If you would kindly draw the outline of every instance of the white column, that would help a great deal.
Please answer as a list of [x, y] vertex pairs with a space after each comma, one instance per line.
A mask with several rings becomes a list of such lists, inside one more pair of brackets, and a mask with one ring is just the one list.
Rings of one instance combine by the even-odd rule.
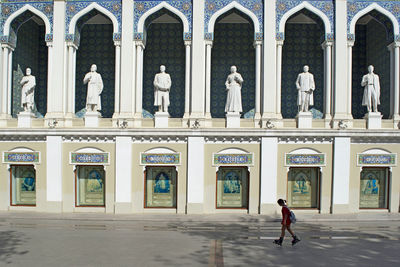
[[394, 101], [395, 103], [394, 94], [394, 54], [393, 43], [387, 47], [390, 54], [390, 118], [394, 118], [394, 112], [395, 114], [394, 107]]
[[9, 54], [11, 49], [12, 48], [7, 45], [2, 45], [3, 53], [2, 72], [3, 70], [2, 78], [3, 76], [2, 87], [2, 106], [1, 113], [5, 116], [6, 116], [8, 109], [8, 89], [9, 77], [8, 73], [9, 65]]
[[192, 63], [193, 61], [191, 72], [191, 103], [190, 117], [195, 119], [204, 117], [205, 109], [205, 57], [204, 24], [204, 20], [205, 0], [195, 0], [197, 1], [192, 1], [193, 5], [193, 18], [192, 41], [192, 45], [191, 50], [193, 51], [192, 56]]
[[255, 71], [256, 69], [255, 77], [256, 81], [255, 82], [255, 115], [254, 119], [259, 120], [261, 117], [261, 111], [260, 107], [261, 101], [261, 46], [262, 42], [260, 41], [255, 41], [254, 45], [256, 54], [256, 62]]
[[211, 104], [211, 59], [212, 45], [212, 41], [207, 41], [206, 46], [206, 104], [205, 102], [206, 108], [206, 118], [211, 118], [211, 110], [210, 112]]
[[7, 98], [7, 113], [10, 117], [11, 116], [11, 112], [12, 104], [11, 105], [12, 97], [12, 58], [14, 49], [12, 47], [9, 51], [8, 56], [9, 56], [8, 63], [9, 64], [8, 69], [8, 79]]
[[142, 100], [143, 80], [143, 57], [144, 43], [141, 41], [137, 41], [136, 44], [136, 58], [137, 62], [136, 67], [136, 98], [135, 113], [135, 117], [137, 118], [141, 118], [142, 116]]
[[333, 213], [339, 213], [348, 211], [350, 186], [350, 165], [351, 159], [350, 155], [351, 151], [351, 139], [348, 137], [336, 137], [334, 140], [333, 163], [333, 194], [332, 198], [333, 202]]
[[282, 118], [281, 111], [281, 90], [282, 70], [282, 53], [283, 41], [277, 41], [277, 45], [276, 62], [276, 111], [275, 111], [277, 118], [281, 119]]
[[399, 55], [400, 57], [399, 50], [400, 42], [396, 42], [394, 45], [394, 74], [393, 76], [394, 80], [393, 84], [394, 88], [394, 107], [393, 118], [396, 120], [400, 120], [400, 116], [399, 112], [400, 112], [399, 108], [399, 104], [400, 98], [399, 100], [400, 82], [400, 76], [399, 78], [400, 72], [400, 68]]
[[74, 82], [75, 77], [74, 70], [75, 69], [74, 65], [74, 61], [75, 47], [73, 44], [69, 44], [68, 47], [68, 77], [67, 96], [68, 94], [67, 100], [67, 113], [69, 117], [73, 117], [75, 113], [74, 108], [74, 102], [73, 104], [74, 98], [74, 88], [75, 80]]
[[278, 137], [262, 137], [261, 142], [261, 161], [260, 163], [261, 167], [260, 202], [260, 213], [263, 214], [269, 213], [272, 214], [276, 209], [276, 202], [278, 197], [277, 192], [277, 182], [278, 178], [277, 174], [278, 162]]
[[276, 41], [276, 0], [269, 0], [264, 2], [264, 33], [263, 56], [263, 69], [262, 67], [263, 74], [262, 81], [263, 79], [262, 92], [262, 116], [263, 120], [273, 119], [276, 118], [276, 106], [277, 102], [276, 95], [277, 82], [276, 65], [277, 54]]
[[64, 117], [66, 106], [65, 104], [67, 100], [66, 92], [67, 88], [66, 84], [68, 76], [64, 76], [67, 71], [67, 53], [65, 41], [65, 1], [54, 1], [53, 13], [53, 41], [47, 43], [48, 49], [48, 71], [47, 106], [48, 106], [46, 118], [60, 118]]
[[55, 104], [53, 100], [55, 97], [54, 98], [54, 93], [52, 84], [53, 70], [53, 43], [51, 42], [47, 42], [48, 55], [47, 74], [47, 110], [46, 114], [54, 111], [54, 104]]
[[47, 185], [46, 191], [47, 201], [50, 202], [62, 202], [62, 162], [63, 164], [62, 155], [62, 136], [47, 136], [46, 147], [46, 168], [47, 177], [46, 181]]
[[133, 118], [135, 110], [135, 87], [136, 59], [135, 46], [133, 41], [134, 31], [133, 19], [134, 15], [133, 2], [135, 1], [129, 0], [122, 0], [122, 24], [121, 47], [121, 65], [120, 104], [120, 117], [127, 118]]
[[347, 64], [348, 64], [347, 68], [348, 72], [347, 77], [347, 94], [348, 92], [347, 99], [347, 114], [349, 117], [352, 116], [352, 48], [354, 45], [354, 41], [350, 41], [348, 42], [347, 51]]
[[120, 110], [120, 78], [121, 56], [121, 48], [119, 40], [114, 42], [115, 48], [115, 96], [114, 109], [114, 113], [113, 117], [119, 116]]
[[[121, 205], [130, 206], [132, 201], [132, 138], [123, 136], [119, 137], [117, 135], [116, 140], [116, 157], [115, 161], [116, 175], [115, 196], [116, 208], [117, 210], [119, 205], [121, 209], [125, 208], [121, 206]], [[125, 213], [128, 210], [124, 209]]]
[[335, 121], [344, 120], [348, 120], [352, 119], [351, 112], [351, 107], [352, 106], [348, 107], [349, 102], [347, 98], [349, 94], [348, 91], [349, 90], [348, 86], [347, 81], [351, 81], [351, 77], [348, 77], [348, 60], [347, 55], [348, 51], [347, 42], [347, 1], [335, 1], [335, 34], [334, 57], [334, 74], [333, 78], [334, 82], [334, 88], [333, 90], [334, 94], [333, 101], [334, 113], [334, 117]]
[[188, 118], [190, 114], [190, 87], [191, 59], [191, 41], [185, 41], [185, 109], [184, 118]]
[[187, 167], [188, 168], [187, 173], [188, 177], [187, 178], [187, 213], [203, 213], [204, 195], [204, 147], [205, 143], [203, 137], [188, 137], [187, 146], [188, 144]]
[[323, 43], [324, 55], [324, 73], [325, 81], [324, 79], [325, 85], [324, 83], [325, 91], [325, 111], [324, 118], [326, 119], [330, 119], [332, 118], [331, 113], [331, 96], [332, 92], [331, 88], [332, 84], [332, 47], [333, 43], [331, 42], [326, 41]]

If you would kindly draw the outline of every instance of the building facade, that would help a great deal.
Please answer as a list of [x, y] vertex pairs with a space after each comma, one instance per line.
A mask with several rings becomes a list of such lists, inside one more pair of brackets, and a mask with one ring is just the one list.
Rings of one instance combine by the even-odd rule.
[[[242, 213], [274, 215], [277, 211], [277, 198], [287, 199], [289, 206], [305, 213], [321, 213], [400, 212], [400, 171], [397, 156], [400, 152], [400, 54], [400, 1], [340, 0], [164, 0], [102, 0], [96, 1], [74, 0], [0, 0], [0, 149], [3, 154], [0, 170], [0, 210], [22, 210], [42, 212], [169, 213]], [[95, 63], [103, 81], [100, 116], [86, 111], [87, 86], [82, 80]], [[154, 77], [161, 65], [165, 65], [172, 81], [168, 114], [158, 113], [154, 103]], [[306, 114], [299, 111], [295, 81], [307, 64], [315, 80], [314, 103]], [[227, 94], [225, 82], [234, 64], [244, 80], [241, 89], [242, 113], [225, 113]], [[363, 104], [364, 86], [360, 83], [372, 64], [380, 82], [378, 112], [369, 112]], [[24, 113], [21, 81], [29, 67], [36, 80], [33, 111]]]

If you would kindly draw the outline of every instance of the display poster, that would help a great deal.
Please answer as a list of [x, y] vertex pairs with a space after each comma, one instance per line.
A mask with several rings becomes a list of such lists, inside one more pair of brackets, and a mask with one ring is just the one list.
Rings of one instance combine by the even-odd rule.
[[78, 166], [77, 169], [78, 176], [77, 187], [77, 206], [105, 206], [105, 172], [103, 166]]
[[318, 177], [319, 173], [319, 168], [290, 168], [288, 178], [288, 206], [294, 208], [318, 208], [319, 188], [319, 181]]
[[26, 165], [24, 166], [11, 166], [12, 178], [12, 205], [36, 205], [36, 181], [35, 170], [32, 165]]
[[177, 173], [175, 167], [152, 167], [148, 166], [150, 167], [146, 167], [146, 207], [151, 208], [176, 208], [176, 187]]
[[361, 173], [360, 186], [360, 208], [387, 208], [387, 184], [388, 168], [363, 168]]
[[247, 168], [221, 167], [218, 172], [217, 183], [217, 208], [248, 208], [248, 172]]

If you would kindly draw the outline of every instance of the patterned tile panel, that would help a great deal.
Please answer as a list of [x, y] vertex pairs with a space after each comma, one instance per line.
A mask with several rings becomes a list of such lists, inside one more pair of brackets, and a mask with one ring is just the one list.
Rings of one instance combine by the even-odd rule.
[[331, 26], [331, 33], [326, 35], [325, 39], [331, 41], [335, 38], [333, 34], [334, 30], [334, 5], [333, 0], [310, 0], [306, 1], [300, 0], [276, 0], [276, 22], [277, 40], [283, 40], [284, 36], [279, 30], [279, 25], [283, 16], [289, 11], [299, 5], [303, 2], [306, 2], [310, 4], [314, 7], [318, 9], [325, 14], [328, 18], [330, 22]]
[[[392, 13], [399, 23], [400, 23], [400, 1], [393, 1], [373, 0], [375, 1], [369, 0], [348, 0], [347, 13], [348, 13], [347, 20], [347, 30], [349, 35], [350, 33], [350, 26], [351, 22], [356, 14], [369, 6], [374, 3], [377, 4], [388, 11], [388, 12]], [[397, 36], [394, 36], [395, 40], [396, 40], [400, 39], [400, 36], [395, 35]], [[347, 38], [351, 38], [351, 36]]]
[[[41, 12], [48, 18], [50, 25], [50, 35], [46, 36], [48, 40], [52, 40], [53, 24], [53, 1], [28, 0], [22, 1], [2, 0], [1, 6], [0, 27], [0, 40], [3, 44], [9, 42], [9, 36], [3, 36], [4, 29], [4, 25], [8, 18], [14, 13], [28, 4]], [[19, 29], [13, 27], [15, 32]], [[18, 26], [20, 25], [15, 25]]]
[[260, 32], [256, 32], [254, 36], [254, 40], [263, 40], [263, 26], [264, 22], [263, 7], [263, 0], [205, 0], [204, 24], [205, 40], [213, 40], [213, 33], [208, 33], [208, 28], [211, 17], [218, 11], [226, 6], [232, 2], [236, 2], [253, 13], [257, 17], [260, 27]]
[[178, 10], [187, 18], [189, 25], [189, 32], [183, 33], [183, 40], [191, 40], [192, 36], [192, 23], [193, 19], [192, 2], [189, 0], [167, 0], [163, 1], [159, 0], [136, 0], [134, 3], [134, 40], [143, 40], [144, 36], [143, 32], [138, 32], [138, 23], [141, 17], [149, 10], [155, 7], [161, 3], [165, 2]]
[[74, 0], [67, 0], [66, 9], [66, 19], [65, 17], [66, 34], [68, 34], [68, 31], [70, 23], [73, 17], [80, 11], [93, 3], [95, 3], [111, 12], [116, 18], [118, 22], [119, 26], [118, 32], [121, 33], [122, 27], [122, 5], [121, 0], [104, 0], [96, 1]]

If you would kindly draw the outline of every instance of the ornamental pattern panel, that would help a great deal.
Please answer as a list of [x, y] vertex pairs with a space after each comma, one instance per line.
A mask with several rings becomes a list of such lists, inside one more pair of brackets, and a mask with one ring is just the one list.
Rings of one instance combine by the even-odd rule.
[[[350, 40], [354, 40], [354, 36], [350, 34], [350, 25], [352, 20], [357, 13], [374, 3], [377, 4], [385, 9], [391, 13], [392, 13], [399, 23], [400, 23], [400, 2], [398, 1], [366, 0], [347, 0], [347, 14], [348, 12], [347, 19], [347, 25], [348, 39]], [[395, 40], [400, 40], [400, 36], [399, 35], [395, 36], [394, 35]]]
[[331, 26], [331, 34], [326, 34], [325, 39], [331, 41], [334, 39], [333, 33], [334, 31], [334, 7], [333, 0], [310, 0], [306, 1], [300, 0], [276, 0], [276, 24], [277, 40], [284, 40], [284, 33], [279, 31], [279, 25], [283, 16], [289, 11], [299, 5], [303, 2], [306, 2], [310, 4], [314, 7], [318, 9], [325, 14], [328, 18], [330, 22]]
[[[163, 2], [165, 2], [169, 5], [178, 10], [187, 18], [189, 25], [189, 32], [185, 32], [183, 35], [184, 40], [192, 40], [192, 23], [193, 19], [192, 2], [189, 0], [164, 0], [166, 1], [158, 0], [136, 0], [134, 3], [134, 40], [143, 40], [145, 35], [141, 32], [138, 32], [138, 23], [141, 17], [149, 10], [157, 6]], [[180, 17], [178, 21], [181, 21]]]
[[82, 0], [66, 0], [67, 4], [66, 5], [66, 16], [65, 20], [66, 42], [68, 38], [73, 38], [73, 36], [69, 36], [68, 31], [70, 23], [72, 19], [78, 12], [87, 7], [93, 3], [95, 3], [111, 12], [116, 18], [118, 22], [119, 26], [118, 32], [114, 36], [114, 40], [118, 42], [121, 38], [122, 24], [122, 7], [121, 0], [102, 0], [98, 1]]
[[264, 22], [263, 7], [263, 0], [205, 0], [204, 24], [204, 32], [205, 32], [204, 36], [206, 40], [213, 40], [214, 38], [213, 33], [208, 33], [208, 28], [211, 17], [218, 11], [226, 6], [232, 2], [236, 2], [253, 13], [258, 19], [260, 26], [260, 32], [256, 32], [254, 36], [254, 40], [263, 40], [263, 26]]
[[[43, 0], [27, 0], [23, 1], [13, 0], [2, 0], [1, 6], [0, 27], [0, 43], [12, 43], [13, 41], [11, 36], [4, 36], [4, 25], [7, 20], [12, 14], [16, 12], [22, 8], [26, 5], [29, 5], [43, 13], [48, 19], [50, 24], [50, 34], [46, 34], [45, 41], [53, 41], [53, 1]], [[16, 32], [18, 28], [14, 28]], [[14, 25], [17, 26], [19, 25]]]

